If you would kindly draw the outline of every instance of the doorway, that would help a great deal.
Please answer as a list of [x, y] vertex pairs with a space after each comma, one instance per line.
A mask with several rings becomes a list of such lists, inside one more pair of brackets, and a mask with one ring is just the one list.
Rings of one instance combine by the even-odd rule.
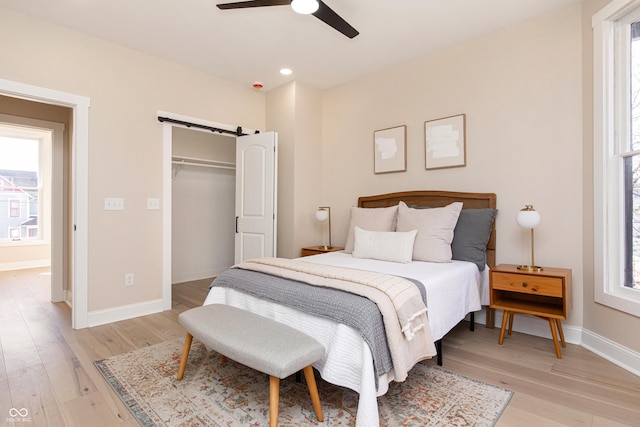
[[[0, 207], [0, 258], [4, 261], [0, 266], [3, 270], [43, 267], [51, 266], [50, 298], [52, 302], [71, 301], [71, 289], [67, 287], [69, 258], [67, 254], [69, 245], [68, 228], [68, 193], [65, 183], [68, 177], [68, 146], [65, 142], [64, 132], [66, 123], [54, 122], [4, 114], [0, 114], [0, 134], [3, 153], [0, 157], [0, 204], [5, 206]], [[60, 106], [55, 109], [29, 109], [32, 115], [62, 120], [70, 116], [70, 112]], [[11, 103], [4, 97], [3, 110], [18, 111], [20, 103], [13, 103], [13, 107], [7, 107]]]
[[171, 200], [172, 212], [172, 284], [180, 283], [213, 277], [226, 269], [234, 263], [234, 216], [236, 176], [235, 169], [236, 138], [207, 131], [177, 127], [172, 127], [172, 196]]
[[[232, 134], [236, 155], [235, 164], [236, 168], [234, 180], [236, 184], [234, 199], [235, 224], [231, 222], [234, 237], [234, 261], [238, 262], [238, 249], [243, 255], [261, 254], [265, 256], [275, 256], [277, 215], [276, 210], [277, 166], [277, 134], [273, 132], [259, 133], [255, 131], [208, 121], [159, 111], [157, 116], [163, 124], [163, 257], [163, 291], [162, 304], [163, 310], [171, 310], [172, 260], [172, 216], [173, 146], [174, 126], [186, 129], [191, 127]], [[240, 137], [235, 136], [236, 129], [240, 129], [246, 134]], [[230, 163], [222, 161], [222, 166]], [[242, 190], [238, 197], [238, 189]], [[243, 203], [249, 199], [249, 204]]]
[[[62, 107], [69, 118], [66, 129], [69, 140], [68, 193], [72, 202], [65, 206], [68, 210], [68, 249], [60, 252], [67, 254], [68, 277], [67, 286], [73, 291], [72, 306], [72, 328], [77, 329], [88, 327], [88, 279], [88, 174], [88, 114], [90, 99], [85, 97], [13, 81], [0, 79], [0, 95], [4, 99], [0, 104], [0, 108], [7, 108], [15, 102], [28, 102], [28, 108], [38, 109], [55, 106]], [[26, 116], [13, 110], [0, 113]], [[65, 120], [55, 120], [61, 123]]]

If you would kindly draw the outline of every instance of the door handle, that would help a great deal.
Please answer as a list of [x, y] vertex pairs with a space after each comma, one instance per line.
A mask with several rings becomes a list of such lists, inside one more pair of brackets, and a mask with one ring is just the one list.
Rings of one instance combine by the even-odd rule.
[[237, 235], [238, 231], [238, 221], [239, 217], [237, 215], [235, 218], [235, 232]]

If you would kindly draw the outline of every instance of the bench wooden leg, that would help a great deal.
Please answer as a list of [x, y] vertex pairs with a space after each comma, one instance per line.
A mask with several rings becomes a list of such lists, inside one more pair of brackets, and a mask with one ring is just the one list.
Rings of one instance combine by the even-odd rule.
[[316, 383], [314, 374], [313, 369], [311, 365], [304, 368], [304, 372], [307, 384], [312, 402], [315, 413], [317, 418], [319, 422], [323, 422], [323, 415]]
[[277, 427], [278, 423], [278, 417], [279, 395], [279, 389], [280, 379], [275, 376], [270, 376], [270, 417], [269, 415], [270, 423], [270, 427]]
[[178, 380], [182, 380], [186, 367], [188, 357], [193, 338], [191, 334], [187, 332], [185, 338], [181, 360], [179, 369], [177, 377]]

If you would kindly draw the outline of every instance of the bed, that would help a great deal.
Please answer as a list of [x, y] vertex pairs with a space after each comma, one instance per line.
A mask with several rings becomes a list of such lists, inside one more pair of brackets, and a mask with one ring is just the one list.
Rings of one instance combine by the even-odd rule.
[[[351, 209], [351, 218], [345, 251], [327, 253], [293, 260], [265, 260], [257, 270], [247, 271], [242, 268], [232, 268], [215, 279], [204, 304], [229, 304], [279, 321], [316, 338], [327, 350], [325, 357], [314, 365], [324, 380], [359, 392], [356, 426], [379, 426], [377, 397], [386, 393], [390, 382], [404, 380], [411, 367], [419, 361], [436, 355], [436, 346], [451, 329], [468, 315], [488, 305], [488, 268], [495, 265], [495, 232], [496, 196], [492, 193], [470, 193], [439, 191], [412, 191], [362, 197], [358, 198], [358, 206]], [[380, 344], [380, 329], [390, 328], [390, 322], [378, 327], [376, 322], [389, 322], [387, 315], [382, 316], [369, 299], [342, 289], [333, 289], [327, 278], [320, 278], [320, 286], [307, 285], [298, 275], [317, 270], [354, 271], [355, 276], [373, 274], [377, 281], [378, 276], [414, 282], [420, 294], [426, 308], [424, 328], [416, 327], [418, 337], [409, 346], [423, 346], [406, 360], [406, 367], [396, 363], [398, 345], [390, 339], [385, 346]], [[433, 215], [450, 216], [455, 207], [459, 210], [454, 223], [456, 235], [450, 245], [454, 258], [448, 262], [434, 262], [422, 260], [440, 256], [440, 252], [430, 253], [431, 247], [418, 251], [418, 238], [412, 228], [418, 227], [417, 236], [426, 234], [417, 221], [432, 223]], [[470, 261], [466, 252], [461, 256], [454, 256], [467, 250], [456, 241], [480, 228], [475, 219], [478, 214], [490, 215], [490, 223], [485, 218], [481, 249], [475, 236], [475, 249], [469, 251], [476, 257]], [[395, 242], [406, 241], [412, 236], [416, 239], [409, 260], [390, 260], [386, 257], [407, 257], [402, 248], [408, 245]], [[380, 243], [380, 238], [391, 238], [388, 250], [380, 256], [379, 246], [364, 245], [368, 241]], [[270, 268], [281, 268], [282, 264], [293, 265], [296, 271], [281, 277]], [[403, 346], [409, 338], [403, 326], [404, 339]], [[428, 344], [420, 344], [421, 340], [429, 340]]]

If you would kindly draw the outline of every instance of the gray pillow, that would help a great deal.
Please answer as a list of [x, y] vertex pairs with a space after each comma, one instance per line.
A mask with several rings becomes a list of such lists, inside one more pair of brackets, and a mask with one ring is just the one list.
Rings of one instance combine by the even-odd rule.
[[489, 240], [493, 223], [498, 211], [497, 209], [485, 208], [480, 209], [463, 209], [460, 213], [454, 232], [453, 240], [451, 244], [452, 254], [452, 259], [466, 261], [475, 263], [481, 272], [485, 269], [486, 261], [486, 246]]

